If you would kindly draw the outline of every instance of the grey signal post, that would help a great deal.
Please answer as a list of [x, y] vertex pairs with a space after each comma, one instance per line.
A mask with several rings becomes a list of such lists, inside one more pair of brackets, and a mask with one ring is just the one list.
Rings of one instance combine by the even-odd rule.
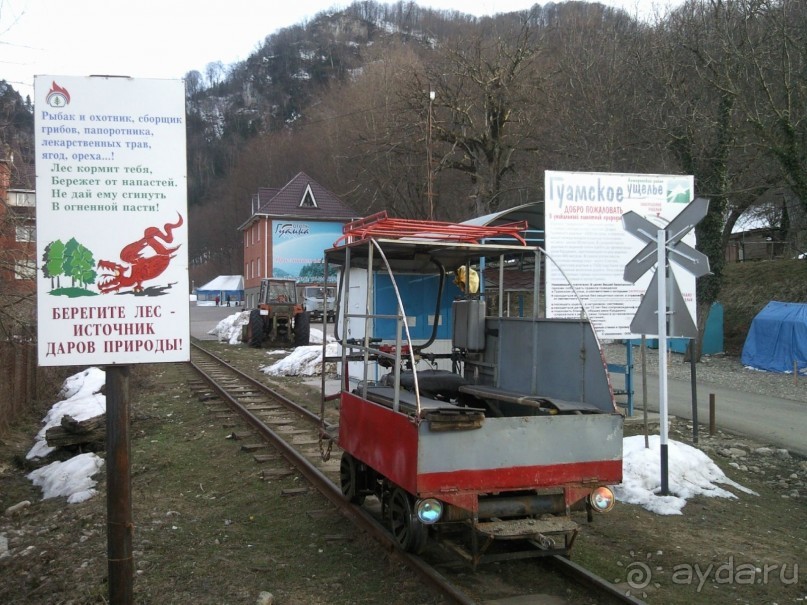
[[689, 204], [663, 229], [632, 211], [623, 215], [623, 228], [647, 244], [626, 266], [622, 277], [633, 284], [655, 264], [656, 272], [631, 324], [631, 332], [658, 336], [659, 364], [660, 461], [661, 469], [661, 495], [669, 495], [668, 474], [668, 404], [667, 381], [667, 337], [672, 336], [697, 337], [697, 327], [689, 313], [673, 273], [669, 271], [668, 261], [674, 262], [697, 278], [710, 273], [708, 257], [680, 241], [693, 227], [705, 217], [708, 210], [708, 199], [698, 198]]

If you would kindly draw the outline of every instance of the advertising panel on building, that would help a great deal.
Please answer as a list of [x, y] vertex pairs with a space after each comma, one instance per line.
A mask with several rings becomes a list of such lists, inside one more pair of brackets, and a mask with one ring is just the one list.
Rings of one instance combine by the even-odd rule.
[[[274, 220], [272, 224], [273, 276], [294, 278], [300, 283], [315, 283], [322, 282], [324, 275], [324, 250], [330, 248], [342, 234], [343, 223], [297, 220]], [[336, 281], [336, 275], [329, 275], [329, 282]]]
[[184, 90], [183, 81], [97, 76], [36, 76], [35, 81], [35, 124], [36, 132], [38, 360], [42, 366], [124, 364], [187, 361], [189, 357], [188, 235]]

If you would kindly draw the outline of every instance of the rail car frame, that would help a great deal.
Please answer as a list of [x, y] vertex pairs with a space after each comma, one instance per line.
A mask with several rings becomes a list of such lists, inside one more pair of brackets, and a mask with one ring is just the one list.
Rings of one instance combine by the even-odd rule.
[[[588, 319], [546, 319], [539, 308], [543, 249], [525, 244], [522, 224], [466, 229], [464, 225], [387, 218], [381, 214], [346, 226], [343, 237], [325, 253], [325, 276], [334, 265], [340, 269], [335, 332], [341, 344], [338, 434], [331, 434], [343, 451], [339, 472], [343, 495], [359, 506], [371, 495], [379, 499], [382, 514], [398, 544], [407, 551], [421, 552], [431, 535], [473, 566], [491, 561], [556, 554], [569, 555], [579, 530], [571, 511], [605, 512], [613, 506], [614, 497], [608, 486], [622, 482], [622, 416], [616, 406], [602, 350]], [[434, 317], [432, 337], [422, 344], [411, 341], [405, 305], [394, 279], [401, 274], [436, 274], [441, 278], [435, 296], [441, 297], [449, 274], [468, 276], [491, 264], [499, 266], [499, 292], [503, 292], [504, 271], [515, 258], [534, 266], [532, 316], [521, 318], [504, 317], [500, 308], [497, 316], [487, 316], [485, 294], [468, 292], [452, 303], [452, 353], [430, 353], [439, 319]], [[398, 308], [388, 313], [375, 312], [373, 301], [373, 274], [387, 273], [395, 290]], [[384, 342], [372, 335], [376, 320], [396, 321], [395, 340]], [[366, 271], [365, 301], [349, 300], [356, 268]], [[346, 324], [357, 321], [364, 326], [363, 338], [348, 338]], [[382, 379], [372, 379], [369, 369], [372, 362], [390, 370]], [[349, 376], [349, 362], [361, 361], [364, 369], [360, 377]], [[435, 368], [439, 360], [451, 364], [451, 370]], [[325, 374], [323, 366], [323, 421], [325, 406]]]

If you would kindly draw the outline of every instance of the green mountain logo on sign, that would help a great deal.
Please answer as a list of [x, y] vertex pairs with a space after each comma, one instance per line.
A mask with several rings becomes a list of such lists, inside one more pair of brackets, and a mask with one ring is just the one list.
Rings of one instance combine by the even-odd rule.
[[688, 204], [692, 199], [692, 192], [689, 187], [690, 183], [688, 179], [673, 179], [668, 181], [667, 200], [668, 203], [673, 203]]

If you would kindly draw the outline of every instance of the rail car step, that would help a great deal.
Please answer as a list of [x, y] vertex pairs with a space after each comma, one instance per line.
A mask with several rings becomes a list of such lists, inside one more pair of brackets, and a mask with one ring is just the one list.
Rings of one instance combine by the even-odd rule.
[[574, 531], [578, 529], [578, 524], [570, 519], [558, 517], [548, 517], [539, 519], [523, 519], [480, 522], [474, 528], [479, 532], [494, 539], [522, 539], [539, 534], [557, 533]]

